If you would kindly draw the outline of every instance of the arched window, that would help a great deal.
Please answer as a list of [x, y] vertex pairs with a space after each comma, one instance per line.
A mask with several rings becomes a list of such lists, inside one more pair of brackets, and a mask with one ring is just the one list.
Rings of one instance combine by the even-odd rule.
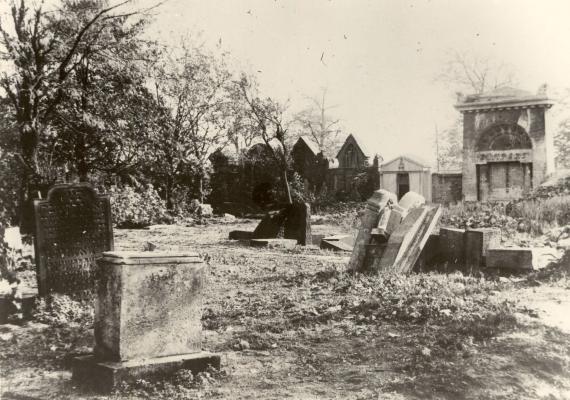
[[489, 128], [482, 133], [477, 144], [476, 149], [478, 151], [508, 150], [519, 149], [532, 149], [532, 144], [531, 139], [523, 128], [515, 124], [499, 124]]

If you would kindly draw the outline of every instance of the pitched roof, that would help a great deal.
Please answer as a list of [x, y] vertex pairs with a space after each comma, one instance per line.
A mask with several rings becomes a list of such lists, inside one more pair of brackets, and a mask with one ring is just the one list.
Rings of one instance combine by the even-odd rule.
[[308, 136], [304, 135], [300, 136], [297, 142], [301, 141], [305, 143], [310, 150], [312, 151], [315, 156], [318, 155], [321, 151], [320, 147], [316, 141], [312, 138]]
[[406, 154], [404, 154], [396, 157], [382, 164], [382, 167], [386, 166], [395, 162], [401, 158], [406, 159], [407, 161], [422, 167], [423, 168], [430, 168], [430, 163], [414, 155]]

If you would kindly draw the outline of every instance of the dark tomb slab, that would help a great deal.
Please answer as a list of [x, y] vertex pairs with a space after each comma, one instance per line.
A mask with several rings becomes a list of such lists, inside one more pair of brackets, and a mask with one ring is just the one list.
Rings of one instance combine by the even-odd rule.
[[113, 235], [109, 196], [99, 195], [88, 183], [55, 185], [48, 191], [47, 199], [34, 201], [36, 231], [35, 248], [39, 295], [44, 296], [53, 292], [66, 294], [77, 293], [94, 288], [94, 273], [96, 266], [96, 259], [105, 251], [113, 251]]

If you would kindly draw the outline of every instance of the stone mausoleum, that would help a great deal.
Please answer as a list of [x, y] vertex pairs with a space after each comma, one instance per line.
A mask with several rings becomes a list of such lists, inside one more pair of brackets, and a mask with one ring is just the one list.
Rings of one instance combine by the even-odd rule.
[[519, 198], [526, 192], [541, 184], [550, 173], [554, 172], [553, 138], [546, 122], [547, 110], [554, 104], [546, 95], [545, 85], [535, 94], [511, 88], [502, 88], [486, 93], [461, 97], [455, 106], [463, 115], [463, 160], [462, 181], [463, 201], [507, 201]]

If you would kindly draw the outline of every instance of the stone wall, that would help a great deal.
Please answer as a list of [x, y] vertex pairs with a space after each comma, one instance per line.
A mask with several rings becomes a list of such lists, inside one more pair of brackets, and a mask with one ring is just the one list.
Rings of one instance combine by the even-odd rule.
[[436, 203], [445, 204], [456, 203], [462, 200], [462, 173], [432, 173], [432, 202]]

